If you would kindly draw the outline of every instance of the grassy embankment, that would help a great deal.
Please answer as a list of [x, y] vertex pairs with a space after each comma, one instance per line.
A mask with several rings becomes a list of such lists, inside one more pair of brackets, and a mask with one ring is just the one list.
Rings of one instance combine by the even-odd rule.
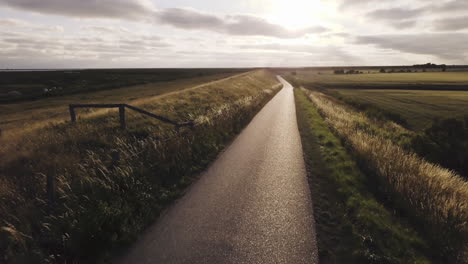
[[399, 135], [405, 135], [405, 129], [392, 122], [370, 120], [365, 114], [358, 112], [328, 96], [319, 92], [304, 90], [325, 119], [327, 123], [333, 130], [347, 145], [359, 162], [360, 167], [369, 175], [375, 175], [369, 179], [374, 185], [373, 191], [378, 194], [390, 207], [397, 208], [401, 214], [408, 216], [431, 241], [434, 249], [439, 249], [433, 253], [451, 263], [466, 262], [468, 231], [468, 183], [455, 173], [439, 166], [428, 162], [410, 152], [405, 150], [398, 144]]
[[[104, 73], [96, 72], [98, 80], [94, 80], [93, 85], [88, 85], [95, 91], [91, 92], [85, 89], [77, 90], [72, 94], [66, 94], [58, 96], [43, 96], [34, 100], [24, 100], [17, 102], [6, 102], [0, 103], [0, 127], [3, 131], [3, 138], [12, 135], [15, 137], [20, 133], [42, 127], [52, 122], [61, 122], [69, 118], [68, 109], [68, 104], [93, 103], [117, 103], [140, 104], [145, 100], [150, 101], [156, 97], [166, 93], [183, 90], [212, 81], [223, 79], [233, 75], [235, 73], [225, 72], [215, 72], [191, 78], [184, 76], [184, 78], [169, 81], [154, 79], [150, 83], [132, 86], [125, 86], [120, 88], [104, 89], [102, 82], [107, 82]], [[22, 83], [28, 81], [47, 82], [47, 75], [43, 76], [39, 75], [40, 79], [36, 81], [33, 77], [38, 73], [32, 72], [27, 73], [20, 73], [26, 77], [26, 81], [13, 79], [9, 81], [17, 85], [27, 86]], [[138, 82], [141, 74], [135, 75], [138, 71], [134, 74], [124, 74], [124, 78], [136, 78], [132, 82]], [[88, 115], [106, 110], [93, 111], [95, 110], [80, 110], [80, 117], [84, 113]], [[34, 93], [41, 93], [43, 89], [35, 88], [34, 84], [30, 84], [29, 89], [34, 91]], [[119, 78], [114, 81], [114, 85], [124, 85], [127, 83]], [[0, 85], [5, 91], [9, 89], [7, 85], [5, 86]], [[177, 76], [170, 75], [165, 78], [173, 78]], [[113, 74], [119, 76], [118, 72]]]
[[320, 263], [430, 263], [424, 255], [428, 248], [427, 244], [419, 237], [415, 231], [380, 204], [369, 190], [371, 184], [359, 169], [356, 163], [347, 152], [340, 141], [332, 132], [315, 107], [307, 98], [303, 91], [296, 88], [295, 92], [298, 122], [302, 140], [314, 204], [314, 211], [319, 251]]
[[[184, 187], [192, 181], [195, 175], [206, 167], [232, 138], [236, 135], [280, 88], [274, 75], [266, 71], [257, 71], [166, 95], [134, 105], [179, 121], [195, 120], [197, 126], [176, 133], [172, 128], [137, 114], [128, 114], [128, 130], [119, 130], [116, 114], [97, 113], [75, 124], [65, 123], [53, 125], [35, 130], [19, 139], [18, 143], [0, 151], [0, 216], [1, 222], [0, 241], [2, 261], [14, 263], [31, 262], [91, 262], [108, 259], [109, 250], [115, 250], [133, 240], [141, 230], [155, 219], [166, 205], [179, 196]], [[53, 203], [46, 200], [46, 178], [49, 174], [56, 179], [56, 199]]]

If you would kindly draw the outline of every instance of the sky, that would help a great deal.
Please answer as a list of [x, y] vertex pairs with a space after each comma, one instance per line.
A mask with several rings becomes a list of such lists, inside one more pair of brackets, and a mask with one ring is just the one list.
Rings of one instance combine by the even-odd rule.
[[468, 0], [415, 0], [411, 1], [391, 0], [233, 0], [229, 1], [207, 0], [0, 0], [0, 68], [102, 68], [233, 67], [284, 67], [370, 65], [402, 65], [427, 63], [468, 64]]

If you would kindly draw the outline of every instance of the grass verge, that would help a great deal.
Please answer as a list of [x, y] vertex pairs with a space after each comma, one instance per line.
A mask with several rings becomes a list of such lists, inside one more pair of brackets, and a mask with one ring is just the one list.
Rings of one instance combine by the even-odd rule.
[[423, 253], [428, 249], [427, 244], [417, 234], [413, 229], [399, 219], [377, 201], [368, 189], [369, 181], [359, 169], [356, 163], [346, 151], [341, 142], [332, 132], [317, 110], [301, 90], [295, 88], [295, 93], [298, 121], [314, 203], [314, 214], [316, 225], [320, 262], [325, 263], [430, 263]]
[[466, 263], [466, 243], [468, 236], [467, 224], [468, 214], [468, 183], [455, 173], [428, 162], [414, 154], [403, 149], [391, 139], [392, 131], [384, 128], [395, 127], [397, 132], [402, 129], [392, 122], [382, 123], [377, 123], [369, 119], [362, 113], [358, 112], [347, 106], [336, 103], [334, 99], [322, 93], [303, 89], [325, 120], [328, 125], [353, 153], [359, 162], [360, 168], [369, 175], [376, 175], [370, 179], [374, 183], [372, 190], [388, 203], [390, 207], [397, 208], [399, 212], [405, 214], [430, 240], [434, 248], [439, 249], [432, 253], [450, 263]]

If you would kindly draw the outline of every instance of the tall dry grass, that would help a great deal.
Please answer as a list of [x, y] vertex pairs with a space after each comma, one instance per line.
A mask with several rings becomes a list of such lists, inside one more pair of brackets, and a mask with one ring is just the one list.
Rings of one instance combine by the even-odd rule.
[[[222, 149], [251, 119], [261, 108], [281, 87], [273, 74], [265, 71], [256, 71], [221, 81], [162, 96], [138, 106], [180, 121], [190, 119], [196, 120], [194, 129], [185, 128], [180, 131], [136, 114], [128, 114], [128, 130], [119, 130], [117, 115], [103, 115], [89, 116], [73, 125], [67, 122], [36, 130], [17, 141], [7, 149], [0, 149], [0, 263], [94, 263], [98, 259], [106, 258], [106, 253], [127, 243], [136, 237], [139, 231], [155, 219], [163, 208], [180, 194], [183, 189], [194, 179], [194, 175], [204, 169]], [[56, 183], [56, 202], [47, 201], [46, 176], [52, 176]]]
[[383, 124], [375, 124], [363, 114], [356, 111], [347, 106], [336, 103], [333, 99], [319, 92], [304, 90], [328, 124], [347, 144], [357, 156], [361, 164], [368, 171], [378, 176], [379, 180], [374, 182], [383, 185], [377, 187], [392, 199], [394, 204], [402, 209], [421, 224], [423, 229], [429, 233], [433, 241], [440, 246], [441, 253], [449, 261], [460, 263], [467, 263], [468, 237], [468, 183], [455, 173], [439, 166], [428, 162], [414, 154], [403, 149], [384, 136], [388, 134], [388, 129], [404, 129], [392, 123]]

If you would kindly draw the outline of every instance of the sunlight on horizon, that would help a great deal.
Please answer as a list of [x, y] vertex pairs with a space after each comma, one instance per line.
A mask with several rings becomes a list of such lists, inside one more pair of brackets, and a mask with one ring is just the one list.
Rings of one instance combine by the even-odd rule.
[[292, 29], [298, 29], [313, 26], [324, 24], [324, 18], [331, 14], [333, 11], [329, 3], [324, 3], [320, 0], [271, 0], [271, 5], [268, 9], [270, 10], [268, 17], [271, 21]]

